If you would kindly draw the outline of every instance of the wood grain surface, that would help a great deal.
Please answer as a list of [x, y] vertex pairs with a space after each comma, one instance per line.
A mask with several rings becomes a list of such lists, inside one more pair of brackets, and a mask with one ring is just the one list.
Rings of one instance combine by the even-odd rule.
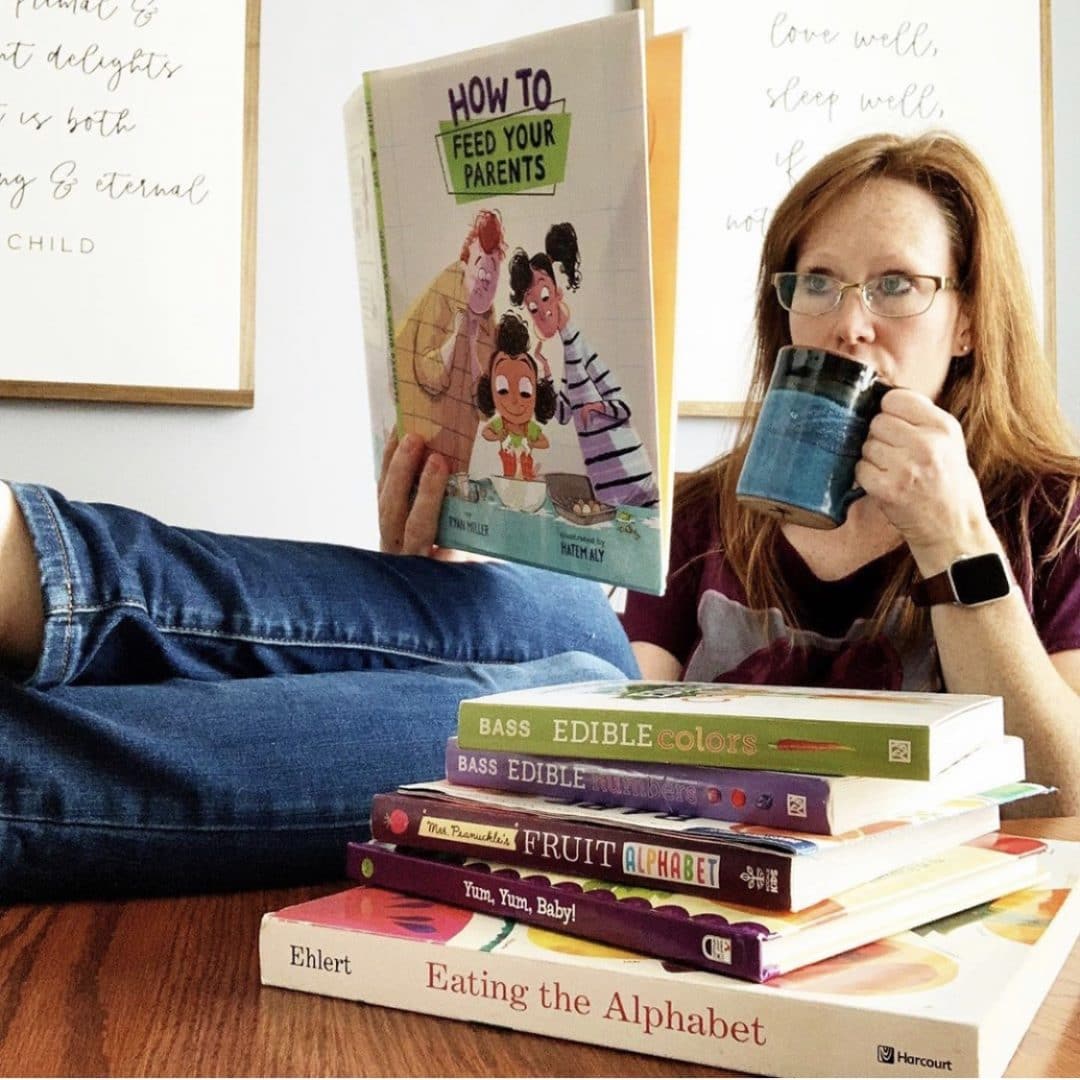
[[[262, 986], [259, 982], [257, 943], [260, 916], [267, 911], [348, 886], [338, 881], [320, 886], [181, 898], [11, 906], [0, 913], [0, 1074], [28, 1076], [166, 1075], [171, 1076], [724, 1076], [715, 1069]], [[1080, 1076], [1080, 947], [1075, 947], [1014, 1058], [1007, 1076]], [[1008, 823], [1012, 831], [1080, 841], [1080, 818]]]

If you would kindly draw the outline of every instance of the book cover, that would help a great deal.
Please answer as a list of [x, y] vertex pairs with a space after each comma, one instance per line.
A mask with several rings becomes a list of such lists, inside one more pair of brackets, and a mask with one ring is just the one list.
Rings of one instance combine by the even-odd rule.
[[618, 806], [677, 816], [696, 817], [828, 835], [860, 828], [883, 818], [909, 814], [951, 799], [1022, 781], [1025, 773], [1023, 740], [1012, 735], [977, 749], [929, 781], [888, 780], [868, 777], [843, 777], [727, 768], [559, 758], [508, 751], [462, 749], [453, 735], [446, 743], [445, 770], [448, 781], [464, 786], [534, 795], [604, 806]]
[[773, 910], [802, 910], [848, 888], [983, 835], [999, 826], [999, 802], [979, 796], [957, 799], [904, 818], [888, 819], [836, 837], [779, 831], [700, 818], [678, 818], [645, 812], [552, 801], [542, 797], [483, 791], [436, 781], [374, 796], [370, 829], [374, 839], [410, 848], [496, 859], [520, 866], [688, 893]]
[[622, 681], [611, 680], [557, 685], [493, 694], [460, 702], [457, 735], [461, 748], [512, 751], [560, 757], [574, 757], [917, 780], [929, 780], [979, 746], [1001, 739], [1004, 733], [1002, 699], [990, 696], [765, 686], [717, 683]]
[[[666, 571], [672, 395], [670, 372], [658, 377], [651, 238], [646, 58], [642, 14], [636, 10], [410, 66], [368, 72], [344, 108], [376, 463], [390, 431], [417, 432], [449, 461], [451, 470], [437, 538], [440, 545], [494, 555], [655, 593], [662, 591]], [[663, 303], [673, 305], [673, 257], [664, 250], [657, 269]], [[668, 130], [679, 118], [671, 102], [656, 101], [653, 130]], [[681, 61], [678, 49], [657, 49], [656, 63], [665, 73]], [[660, 321], [660, 358], [671, 363], [669, 318]], [[667, 167], [654, 175], [666, 188], [677, 191], [678, 171]], [[670, 233], [670, 196], [659, 224]], [[657, 80], [667, 93], [673, 80]]]
[[1080, 933], [1080, 845], [1054, 841], [1042, 857], [1046, 881], [912, 931], [900, 933], [760, 985], [703, 972], [515, 921], [370, 887], [355, 888], [264, 916], [259, 939], [261, 976], [266, 984], [760, 1074], [796, 1076], [1000, 1076]]

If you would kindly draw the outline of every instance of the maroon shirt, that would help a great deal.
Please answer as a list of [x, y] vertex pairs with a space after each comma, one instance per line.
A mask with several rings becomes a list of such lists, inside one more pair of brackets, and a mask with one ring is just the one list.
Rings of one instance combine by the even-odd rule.
[[[713, 497], [676, 508], [673, 526], [671, 561], [666, 594], [660, 598], [629, 592], [622, 622], [631, 641], [651, 642], [673, 654], [683, 666], [684, 680], [899, 690], [941, 690], [943, 685], [932, 632], [901, 650], [895, 630], [900, 604], [890, 615], [882, 632], [871, 635], [868, 628], [880, 596], [903, 554], [902, 547], [886, 553], [837, 581], [820, 580], [781, 533], [777, 557], [786, 593], [797, 598], [796, 627], [789, 626], [779, 611], [749, 608], [744, 589], [723, 557]], [[1058, 523], [1044, 510], [1032, 509], [1031, 562], [1013, 566], [1040, 638], [1049, 653], [1080, 648], [1080, 553], [1076, 540], [1051, 564], [1039, 567], [1041, 555], [1048, 549]], [[1072, 520], [1080, 513], [1080, 504], [1069, 509]]]

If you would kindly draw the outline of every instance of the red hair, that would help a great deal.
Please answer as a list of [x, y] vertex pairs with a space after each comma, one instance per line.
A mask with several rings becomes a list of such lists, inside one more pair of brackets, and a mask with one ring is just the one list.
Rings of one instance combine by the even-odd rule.
[[468, 259], [468, 250], [474, 239], [478, 240], [483, 251], [490, 255], [497, 250], [502, 257], [506, 251], [506, 243], [499, 211], [481, 210], [476, 216], [462, 246], [460, 258], [463, 263]]

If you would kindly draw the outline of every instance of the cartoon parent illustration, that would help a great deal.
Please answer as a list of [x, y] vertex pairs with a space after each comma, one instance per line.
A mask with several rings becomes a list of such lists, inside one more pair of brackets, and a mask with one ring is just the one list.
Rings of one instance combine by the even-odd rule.
[[485, 440], [500, 442], [499, 452], [504, 476], [530, 480], [538, 478], [532, 451], [550, 446], [541, 426], [556, 412], [557, 399], [551, 377], [541, 378], [536, 360], [528, 354], [529, 330], [524, 321], [512, 312], [506, 312], [500, 319], [490, 373], [480, 378], [477, 388], [476, 402], [483, 415], [491, 419], [480, 432]]
[[589, 346], [574, 323], [555, 275], [553, 263], [558, 263], [572, 292], [580, 285], [580, 256], [576, 231], [570, 222], [551, 226], [545, 239], [545, 251], [529, 257], [523, 249], [515, 249], [510, 261], [510, 300], [516, 306], [524, 305], [542, 342], [535, 353], [548, 377], [551, 367], [542, 351], [542, 343], [558, 334], [564, 348], [564, 373], [558, 399], [557, 418], [561, 425], [573, 420], [585, 466], [596, 498], [613, 505], [654, 506], [658, 501], [658, 491], [647, 453], [630, 420], [631, 413], [612, 372]]
[[406, 430], [421, 433], [431, 448], [447, 457], [451, 473], [467, 471], [479, 418], [474, 401], [474, 389], [480, 376], [488, 370], [495, 345], [495, 328], [492, 306], [506, 246], [501, 218], [497, 211], [479, 210], [462, 244], [458, 260], [443, 270], [413, 304], [394, 336], [399, 403]]

